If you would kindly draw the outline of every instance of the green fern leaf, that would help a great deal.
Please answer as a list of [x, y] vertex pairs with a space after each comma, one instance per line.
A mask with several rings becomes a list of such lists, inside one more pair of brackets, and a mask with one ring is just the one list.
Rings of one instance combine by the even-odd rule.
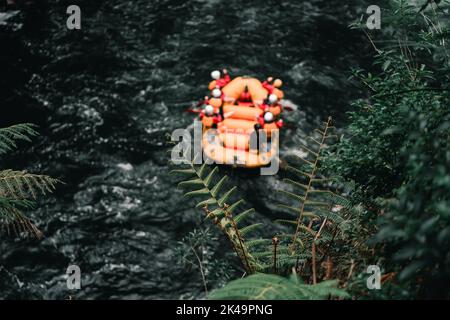
[[195, 175], [196, 173], [194, 169], [190, 168], [188, 169], [175, 169], [170, 171], [171, 174], [175, 174], [188, 175]]
[[304, 196], [301, 196], [285, 190], [278, 190], [278, 192], [282, 193], [288, 196], [289, 197], [299, 201], [302, 202], [305, 200]]
[[214, 197], [218, 197], [217, 196], [221, 189], [225, 181], [227, 180], [227, 176], [223, 176], [219, 181], [213, 188], [211, 192]]
[[220, 219], [224, 217], [225, 215], [225, 211], [223, 209], [219, 208], [216, 209], [210, 212], [208, 217], [206, 218], [215, 218]]
[[31, 197], [35, 199], [38, 193], [45, 195], [48, 192], [52, 192], [55, 188], [55, 184], [60, 182], [56, 179], [43, 175], [32, 174], [25, 171], [16, 171], [7, 169], [7, 170], [0, 171], [0, 194], [13, 198], [25, 198], [31, 195]]
[[260, 246], [267, 245], [267, 246], [271, 244], [272, 242], [272, 240], [270, 239], [254, 239], [256, 240], [252, 240], [246, 241], [246, 243], [247, 247], [251, 248]]
[[239, 230], [241, 235], [244, 236], [249, 233], [252, 232], [264, 224], [260, 223], [257, 223], [245, 227]]
[[209, 187], [212, 179], [215, 173], [218, 171], [218, 167], [214, 167], [214, 169], [210, 171], [210, 172], [206, 178], [205, 177], [204, 184]]
[[216, 200], [214, 198], [211, 198], [207, 199], [198, 203], [196, 206], [196, 208], [200, 208], [206, 206], [213, 205], [211, 204], [216, 204]]
[[298, 182], [291, 179], [286, 179], [288, 178], [284, 179], [283, 180], [283, 181], [290, 184], [301, 188], [305, 190], [308, 189], [308, 186], [304, 184]]
[[232, 281], [224, 287], [213, 292], [209, 298], [212, 299], [248, 300], [319, 300], [328, 298], [329, 294], [343, 297], [349, 296], [344, 291], [332, 286], [336, 286], [336, 282], [321, 286], [300, 284], [298, 281], [275, 275], [264, 274], [258, 273], [244, 278]]
[[229, 206], [228, 210], [229, 212], [233, 213], [239, 205], [244, 203], [245, 201], [241, 199], [239, 200], [233, 204]]
[[32, 137], [39, 135], [35, 129], [35, 125], [25, 123], [27, 124], [19, 124], [4, 128], [0, 128], [0, 154], [4, 154], [16, 148], [18, 141], [25, 141], [30, 142]]
[[203, 185], [203, 181], [200, 179], [191, 179], [193, 180], [181, 181], [178, 185], [178, 187], [190, 186]]
[[231, 195], [236, 189], [236, 187], [234, 187], [232, 188], [223, 195], [218, 202], [219, 206], [223, 206], [227, 200], [228, 200]]
[[197, 173], [199, 177], [203, 179], [203, 175], [206, 169], [207, 163], [205, 162], [204, 161], [203, 165], [202, 165]]
[[248, 217], [255, 212], [253, 208], [250, 209], [246, 210], [243, 212], [239, 214], [235, 217], [235, 221], [237, 225], [238, 225], [242, 222]]
[[0, 197], [0, 226], [8, 235], [12, 235], [16, 236], [22, 234], [22, 233], [35, 236], [37, 238], [41, 238], [42, 234], [37, 228], [18, 208], [29, 209], [34, 208], [34, 203], [27, 200], [20, 200], [4, 198]]
[[[286, 209], [295, 213], [296, 213], [297, 216], [300, 215], [301, 211], [301, 209], [286, 205], [282, 204], [277, 204], [278, 207]], [[314, 218], [318, 216], [312, 212], [306, 212], [304, 211], [302, 215], [304, 217], [309, 217]]]
[[209, 190], [206, 188], [202, 188], [202, 189], [191, 191], [184, 194], [187, 198], [188, 197], [203, 195], [209, 195]]

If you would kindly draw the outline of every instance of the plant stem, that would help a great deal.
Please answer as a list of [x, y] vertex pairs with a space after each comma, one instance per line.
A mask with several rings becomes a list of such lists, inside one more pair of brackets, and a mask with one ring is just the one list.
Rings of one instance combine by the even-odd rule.
[[308, 196], [309, 191], [311, 188], [313, 180], [315, 176], [316, 171], [318, 167], [318, 162], [320, 157], [320, 153], [323, 148], [327, 134], [327, 132], [331, 125], [331, 117], [329, 117], [324, 129], [317, 153], [314, 163], [312, 171], [308, 178], [308, 183], [307, 187], [305, 191], [305, 195], [301, 205], [300, 214], [297, 220], [297, 224], [295, 232], [293, 236], [292, 243], [292, 252], [295, 252], [298, 235], [299, 234], [306, 203]]
[[273, 273], [276, 274], [277, 272], [277, 248], [279, 241], [277, 237], [273, 237], [272, 240], [273, 248], [274, 246], [273, 253]]
[[244, 246], [243, 241], [236, 223], [231, 214], [228, 210], [228, 208], [226, 208], [225, 214], [227, 218], [229, 218], [233, 228], [239, 241], [239, 245], [241, 250], [242, 257], [243, 256], [246, 267], [247, 270], [249, 274], [252, 274], [253, 272], [247, 256], [247, 251], [245, 247]]
[[195, 249], [191, 245], [191, 250], [192, 250], [198, 262], [200, 271], [202, 278], [203, 283], [206, 296], [208, 293], [207, 284], [202, 262], [197, 253]]
[[313, 283], [314, 285], [317, 284], [316, 264], [316, 246], [314, 240], [312, 243], [312, 267], [313, 279]]

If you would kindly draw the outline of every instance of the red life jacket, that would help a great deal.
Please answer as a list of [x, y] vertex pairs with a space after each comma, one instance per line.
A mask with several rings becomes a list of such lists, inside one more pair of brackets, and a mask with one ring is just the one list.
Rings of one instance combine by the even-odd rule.
[[217, 80], [216, 81], [216, 86], [218, 86], [220, 88], [224, 87], [227, 84], [231, 81], [231, 79], [229, 75], [227, 73], [224, 77]]
[[217, 114], [213, 115], [213, 123], [217, 124], [218, 123], [222, 121], [222, 118], [220, 114]]
[[239, 100], [243, 102], [250, 102], [251, 100], [251, 96], [249, 92], [242, 92], [240, 96]]
[[265, 121], [263, 115], [260, 115], [258, 118], [258, 122], [262, 128], [263, 126], [264, 128]]
[[263, 82], [262, 85], [266, 90], [269, 94], [272, 94], [274, 89], [274, 86], [271, 84], [270, 84], [267, 80]]
[[[262, 114], [258, 117], [258, 122], [261, 126], [262, 127], [264, 128], [265, 123], [266, 123], [264, 119], [264, 113]], [[278, 128], [282, 128], [283, 124], [283, 120], [281, 119], [277, 121], [276, 120], [275, 124]]]
[[202, 110], [199, 115], [201, 120], [204, 117], [211, 117], [213, 118], [213, 122], [216, 123], [221, 122], [222, 120], [222, 118], [220, 114], [207, 115], [204, 110]]
[[269, 109], [270, 106], [264, 102], [261, 104], [259, 104], [259, 108], [263, 110], [264, 111], [270, 110]]
[[205, 97], [205, 99], [198, 104], [204, 105], [208, 105], [209, 103], [209, 97]]

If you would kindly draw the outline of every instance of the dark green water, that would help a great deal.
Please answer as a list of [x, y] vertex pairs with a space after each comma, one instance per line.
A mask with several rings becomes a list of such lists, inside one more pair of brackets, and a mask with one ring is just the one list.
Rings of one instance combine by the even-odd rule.
[[[46, 6], [12, 14], [0, 24], [0, 101], [2, 126], [20, 122], [38, 123], [43, 136], [2, 162], [2, 166], [41, 172], [57, 177], [66, 182], [31, 215], [46, 235], [43, 241], [14, 241], [2, 238], [0, 248], [0, 298], [40, 298], [63, 299], [68, 295], [64, 274], [69, 263], [81, 266], [83, 289], [74, 295], [78, 298], [163, 298], [197, 297], [203, 292], [199, 272], [179, 263], [173, 253], [176, 242], [198, 225], [200, 213], [175, 190], [176, 180], [168, 174], [167, 134], [191, 124], [193, 116], [183, 111], [205, 94], [210, 70], [227, 67], [233, 75], [247, 74], [261, 78], [271, 75], [284, 79], [286, 97], [298, 110], [285, 115], [288, 124], [283, 137], [281, 155], [287, 157], [295, 151], [298, 141], [320, 120], [329, 115], [336, 117], [339, 125], [350, 100], [361, 95], [360, 90], [347, 80], [350, 68], [367, 65], [367, 45], [362, 36], [346, 27], [363, 13], [366, 7], [358, 1], [258, 1], [180, 1], [172, 0], [150, 1], [111, 1], [49, 1]], [[259, 218], [269, 220], [277, 216], [274, 190], [279, 184], [279, 176], [260, 177], [224, 168], [245, 199], [257, 209]], [[77, 3], [82, 9], [82, 30], [69, 32], [65, 27], [66, 6]]]

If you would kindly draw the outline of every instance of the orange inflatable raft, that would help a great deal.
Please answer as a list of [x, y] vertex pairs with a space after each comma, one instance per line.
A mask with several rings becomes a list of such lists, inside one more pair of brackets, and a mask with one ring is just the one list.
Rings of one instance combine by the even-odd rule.
[[[212, 121], [212, 117], [202, 117], [203, 129], [202, 147], [205, 155], [216, 163], [238, 166], [249, 168], [255, 168], [267, 165], [278, 155], [278, 139], [279, 127], [275, 122], [280, 116], [282, 109], [278, 102], [267, 105], [269, 95], [275, 95], [279, 101], [283, 96], [283, 92], [278, 88], [274, 88], [273, 92], [269, 93], [258, 79], [247, 77], [236, 77], [221, 89], [221, 97], [217, 98], [219, 92], [215, 92], [216, 97], [210, 99], [209, 103], [214, 107], [214, 112], [221, 121]], [[212, 81], [209, 86], [210, 90], [218, 90]], [[219, 116], [217, 111], [221, 109], [223, 117]], [[243, 92], [247, 98], [242, 102]], [[278, 79], [273, 83], [282, 83]], [[271, 113], [270, 117], [266, 117], [266, 113]], [[265, 119], [272, 119], [266, 124]]]

